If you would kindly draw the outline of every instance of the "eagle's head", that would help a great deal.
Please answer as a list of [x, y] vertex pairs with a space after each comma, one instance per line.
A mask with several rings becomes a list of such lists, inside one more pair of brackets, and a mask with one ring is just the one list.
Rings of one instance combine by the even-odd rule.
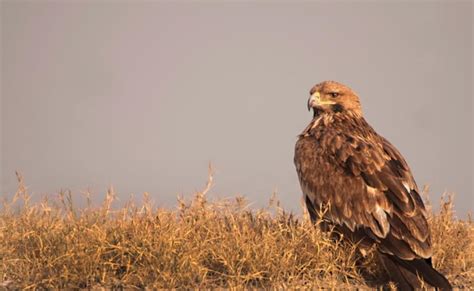
[[314, 86], [310, 91], [310, 97], [308, 100], [308, 110], [313, 109], [314, 115], [318, 115], [323, 112], [331, 114], [340, 113], [346, 113], [353, 114], [360, 117], [362, 114], [359, 98], [353, 90], [343, 84], [333, 81], [325, 81]]

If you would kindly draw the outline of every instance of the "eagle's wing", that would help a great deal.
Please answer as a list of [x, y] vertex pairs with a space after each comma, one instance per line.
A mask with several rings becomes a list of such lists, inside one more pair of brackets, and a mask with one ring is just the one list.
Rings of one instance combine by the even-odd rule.
[[[397, 149], [386, 140], [374, 133], [364, 136], [337, 134], [319, 141], [325, 143], [325, 146], [317, 145], [313, 137], [301, 137], [297, 143], [295, 157], [298, 173], [309, 211], [316, 214], [319, 203], [329, 203], [329, 210], [325, 216], [333, 223], [340, 226], [353, 233], [357, 234], [357, 238], [365, 238], [377, 243], [380, 251], [407, 260], [418, 258], [427, 258], [431, 256], [430, 236], [423, 203], [408, 165]], [[326, 151], [318, 154], [311, 153], [322, 148]], [[318, 171], [318, 176], [311, 172]]]
[[400, 153], [392, 144], [382, 137], [380, 137], [384, 156], [384, 163], [374, 169], [366, 171], [361, 171], [361, 176], [365, 184], [369, 187], [375, 188], [379, 195], [384, 195], [387, 200], [391, 210], [386, 218], [390, 226], [387, 236], [381, 242], [379, 246], [381, 251], [394, 255], [403, 259], [410, 259], [416, 257], [429, 258], [432, 254], [431, 249], [430, 232], [426, 217], [426, 211], [422, 200], [418, 192], [418, 189], [408, 165]]

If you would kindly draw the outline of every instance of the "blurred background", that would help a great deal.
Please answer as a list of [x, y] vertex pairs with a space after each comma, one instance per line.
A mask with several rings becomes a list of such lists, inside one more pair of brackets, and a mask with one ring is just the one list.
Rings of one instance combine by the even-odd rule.
[[157, 206], [174, 207], [177, 194], [188, 197], [206, 185], [208, 163], [213, 163], [215, 184], [209, 196], [221, 198], [243, 195], [256, 207], [265, 206], [274, 191], [286, 209], [299, 213], [301, 193], [293, 163], [294, 144], [297, 136], [312, 119], [306, 107], [309, 90], [314, 84], [328, 79], [343, 82], [359, 93], [367, 121], [399, 149], [409, 163], [419, 186], [430, 185], [431, 198], [435, 205], [443, 191], [456, 192], [456, 211], [462, 216], [473, 209], [473, 2], [336, 2], [265, 3], [249, 2], [163, 2], [53, 1], [49, 2], [1, 1], [1, 173], [0, 192], [2, 197], [11, 196], [17, 187], [15, 171], [21, 172], [34, 199], [69, 188], [80, 201], [81, 192], [90, 191], [96, 201], [102, 200], [107, 188], [113, 185], [121, 201], [126, 201], [132, 192], [136, 197], [147, 190]]

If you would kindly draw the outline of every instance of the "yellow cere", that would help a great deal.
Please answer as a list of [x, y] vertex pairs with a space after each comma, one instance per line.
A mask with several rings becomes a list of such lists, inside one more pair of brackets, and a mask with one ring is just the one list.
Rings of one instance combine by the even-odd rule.
[[331, 105], [336, 104], [336, 102], [328, 100], [321, 100], [320, 97], [321, 97], [320, 92], [316, 91], [311, 97], [313, 99], [317, 101], [315, 102], [319, 105]]

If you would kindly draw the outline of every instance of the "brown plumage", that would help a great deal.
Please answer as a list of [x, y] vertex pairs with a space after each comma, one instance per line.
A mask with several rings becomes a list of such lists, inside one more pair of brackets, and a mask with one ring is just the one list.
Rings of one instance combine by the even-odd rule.
[[402, 290], [418, 288], [422, 285], [418, 277], [435, 288], [452, 289], [447, 279], [433, 268], [431, 263], [432, 249], [425, 208], [416, 184], [407, 163], [397, 149], [388, 141], [376, 133], [363, 117], [359, 99], [356, 93], [344, 85], [333, 81], [326, 81], [316, 85], [311, 89], [307, 107], [314, 110], [314, 118], [299, 136], [295, 149], [294, 161], [308, 211], [313, 221], [323, 219], [321, 225], [325, 230], [332, 226], [336, 232], [358, 244], [362, 253], [375, 244], [381, 260], [390, 277]]

